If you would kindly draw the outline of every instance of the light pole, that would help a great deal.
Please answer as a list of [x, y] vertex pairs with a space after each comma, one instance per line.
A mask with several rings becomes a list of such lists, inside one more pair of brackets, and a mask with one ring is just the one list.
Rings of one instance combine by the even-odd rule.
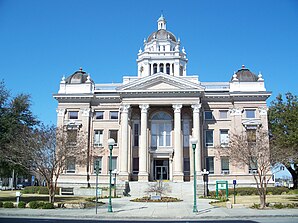
[[196, 170], [195, 157], [195, 153], [196, 145], [198, 141], [199, 140], [195, 138], [191, 138], [190, 141], [192, 145], [193, 153], [193, 168], [194, 184], [194, 197], [193, 212], [198, 212], [197, 208], [196, 199], [197, 201], [196, 194], [196, 190], [197, 186], [196, 181]]
[[204, 197], [208, 196], [208, 180], [209, 170], [208, 172], [205, 168], [202, 173], [203, 175], [204, 189]]
[[119, 173], [117, 169], [114, 169], [112, 172], [114, 175], [115, 176], [113, 180], [114, 186], [114, 199], [117, 195], [116, 190], [116, 185], [117, 181], [116, 177], [117, 179], [117, 174]]
[[115, 140], [113, 138], [109, 138], [111, 139], [108, 139], [108, 143], [110, 152], [109, 161], [109, 197], [108, 212], [113, 212], [112, 208], [111, 197], [112, 177], [112, 153], [113, 147], [115, 143]]

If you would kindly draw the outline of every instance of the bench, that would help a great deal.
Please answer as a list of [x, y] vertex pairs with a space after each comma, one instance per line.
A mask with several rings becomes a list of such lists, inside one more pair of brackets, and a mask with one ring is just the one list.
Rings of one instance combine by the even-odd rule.
[[60, 188], [60, 195], [74, 195], [73, 188], [68, 188], [62, 187], [64, 188]]

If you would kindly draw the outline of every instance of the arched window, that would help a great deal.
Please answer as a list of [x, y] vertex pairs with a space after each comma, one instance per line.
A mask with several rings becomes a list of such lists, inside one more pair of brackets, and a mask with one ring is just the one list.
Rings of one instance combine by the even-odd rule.
[[157, 73], [157, 64], [153, 64], [153, 74]]
[[180, 76], [183, 76], [183, 67], [184, 66], [180, 65]]
[[168, 62], [166, 65], [166, 73], [169, 74], [170, 74], [170, 64]]
[[164, 71], [164, 64], [160, 64], [160, 72], [163, 73]]
[[171, 141], [172, 121], [172, 117], [168, 114], [164, 112], [157, 112], [152, 116], [151, 129], [151, 146], [152, 148], [163, 147], [171, 146]]

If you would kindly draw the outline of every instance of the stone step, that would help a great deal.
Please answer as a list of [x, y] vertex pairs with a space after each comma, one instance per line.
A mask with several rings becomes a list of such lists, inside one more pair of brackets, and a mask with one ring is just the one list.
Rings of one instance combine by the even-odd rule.
[[[162, 182], [161, 184], [162, 186], [165, 190], [165, 195], [168, 196], [176, 197], [182, 199], [186, 196], [193, 196], [193, 182], [183, 182], [179, 183], [173, 182]], [[149, 194], [150, 193], [146, 192], [149, 188], [159, 183], [157, 182], [129, 182], [129, 194], [133, 197], [137, 197], [148, 196]], [[198, 183], [197, 186], [197, 195], [199, 196], [203, 195], [204, 191], [203, 184]]]

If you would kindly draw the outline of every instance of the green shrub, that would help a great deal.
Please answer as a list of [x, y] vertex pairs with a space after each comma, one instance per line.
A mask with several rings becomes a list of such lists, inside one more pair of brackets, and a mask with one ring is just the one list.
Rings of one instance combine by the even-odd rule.
[[29, 203], [29, 207], [32, 209], [38, 209], [40, 206], [40, 202], [36, 201], [30, 201]]
[[267, 194], [271, 192], [273, 195], [278, 195], [285, 194], [289, 192], [289, 189], [285, 187], [268, 187], [267, 190]]
[[275, 203], [273, 207], [279, 209], [281, 209], [285, 207], [284, 205], [280, 203], [276, 203], [276, 205]]
[[258, 209], [260, 208], [260, 204], [256, 204], [254, 203], [251, 207], [251, 208]]
[[46, 187], [39, 187], [38, 193], [41, 194], [49, 194], [49, 189]]
[[13, 202], [4, 202], [3, 205], [4, 208], [14, 208], [14, 206]]
[[43, 209], [54, 209], [54, 204], [52, 203], [46, 202], [45, 201], [41, 207]]
[[25, 208], [26, 206], [26, 202], [22, 201], [21, 200], [18, 204], [18, 208]]
[[295, 208], [295, 205], [293, 204], [287, 204], [286, 207], [289, 208]]
[[4, 207], [3, 206], [3, 202], [1, 200], [0, 202], [0, 208]]
[[288, 192], [288, 194], [298, 194], [298, 189], [290, 189]]
[[22, 193], [27, 194], [33, 194], [38, 193], [39, 189], [39, 186], [27, 186], [29, 187], [25, 187], [23, 191], [22, 192]]

